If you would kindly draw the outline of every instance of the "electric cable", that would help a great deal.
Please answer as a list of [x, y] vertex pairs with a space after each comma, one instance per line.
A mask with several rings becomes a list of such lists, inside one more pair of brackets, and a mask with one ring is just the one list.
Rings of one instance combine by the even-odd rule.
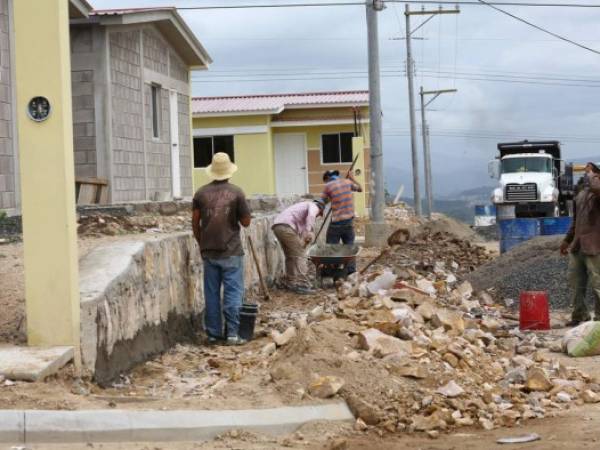
[[542, 32], [552, 36], [558, 39], [571, 44], [578, 47], [596, 54], [600, 55], [600, 51], [599, 51], [575, 41], [560, 35], [533, 23], [516, 15], [497, 7], [490, 3], [484, 0], [477, 0], [482, 4], [488, 6], [496, 11], [508, 16], [512, 18], [536, 29]]

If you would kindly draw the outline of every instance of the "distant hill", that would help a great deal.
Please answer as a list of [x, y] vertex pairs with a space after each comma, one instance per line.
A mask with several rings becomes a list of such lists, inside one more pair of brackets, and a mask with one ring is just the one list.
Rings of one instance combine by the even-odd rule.
[[[434, 199], [434, 212], [439, 212], [466, 223], [472, 225], [474, 221], [474, 209], [475, 205], [486, 204], [490, 204], [490, 197], [493, 187], [491, 186], [482, 186], [461, 191], [451, 194], [445, 197], [436, 196]], [[413, 199], [405, 197], [402, 200], [413, 207]], [[423, 201], [423, 211], [427, 210], [425, 201]]]

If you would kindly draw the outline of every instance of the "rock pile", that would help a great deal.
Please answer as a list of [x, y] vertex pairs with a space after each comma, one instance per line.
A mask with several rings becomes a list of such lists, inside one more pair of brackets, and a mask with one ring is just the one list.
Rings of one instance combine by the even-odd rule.
[[[526, 242], [482, 266], [467, 277], [476, 289], [481, 290], [493, 287], [500, 297], [514, 299], [517, 306], [520, 292], [528, 290], [542, 290], [547, 291], [551, 306], [555, 308], [565, 308], [569, 306], [571, 294], [567, 279], [568, 258], [560, 255], [559, 248], [564, 236], [541, 236]], [[588, 293], [588, 303], [593, 304], [591, 289]]]
[[326, 398], [335, 395], [345, 398], [357, 418], [356, 430], [374, 427], [382, 432], [412, 431], [425, 432], [435, 439], [440, 432], [458, 427], [475, 425], [485, 429], [513, 425], [527, 419], [545, 417], [572, 405], [600, 401], [600, 386], [594, 383], [590, 376], [577, 369], [566, 367], [551, 356], [547, 349], [556, 347], [557, 343], [534, 334], [520, 332], [503, 307], [495, 304], [488, 292], [474, 292], [469, 282], [458, 280], [474, 265], [488, 258], [485, 253], [442, 232], [418, 237], [409, 248], [402, 248], [396, 258], [403, 263], [391, 270], [379, 270], [361, 278], [355, 276], [338, 286], [337, 299], [317, 315], [299, 320], [296, 329], [282, 333], [292, 337], [280, 346], [277, 342], [283, 335], [273, 334], [277, 350], [271, 347], [271, 379], [281, 391], [295, 392], [300, 397]]

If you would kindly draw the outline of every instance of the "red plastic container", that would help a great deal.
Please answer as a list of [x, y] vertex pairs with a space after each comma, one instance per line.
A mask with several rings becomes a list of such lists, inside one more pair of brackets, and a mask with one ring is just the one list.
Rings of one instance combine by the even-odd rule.
[[520, 295], [520, 330], [549, 330], [550, 326], [549, 309], [548, 296], [546, 291], [523, 291]]

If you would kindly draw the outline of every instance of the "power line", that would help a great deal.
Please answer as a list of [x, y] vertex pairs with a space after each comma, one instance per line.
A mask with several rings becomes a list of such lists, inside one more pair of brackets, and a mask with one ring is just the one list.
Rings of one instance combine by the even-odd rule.
[[594, 49], [586, 46], [580, 43], [565, 37], [557, 34], [549, 30], [535, 24], [511, 13], [495, 6], [491, 3], [484, 0], [478, 0], [480, 3], [489, 7], [516, 20], [528, 25], [542, 32], [552, 36], [558, 39], [571, 44], [588, 51], [600, 55], [600, 51]]
[[[207, 5], [187, 6], [175, 7], [179, 10], [215, 10], [248, 9], [275, 8], [323, 7], [359, 6], [364, 7], [364, 2], [321, 2], [319, 3], [294, 3], [276, 4], [272, 3], [254, 4], [224, 5]], [[565, 3], [545, 3], [498, 1], [485, 3], [488, 5], [524, 7], [548, 7], [571, 8], [600, 8], [600, 4], [579, 3], [575, 4]], [[434, 0], [385, 0], [389, 3], [417, 4], [426, 5], [452, 5], [481, 6], [482, 3], [478, 1], [460, 0], [457, 1], [445, 0], [438, 1]]]

